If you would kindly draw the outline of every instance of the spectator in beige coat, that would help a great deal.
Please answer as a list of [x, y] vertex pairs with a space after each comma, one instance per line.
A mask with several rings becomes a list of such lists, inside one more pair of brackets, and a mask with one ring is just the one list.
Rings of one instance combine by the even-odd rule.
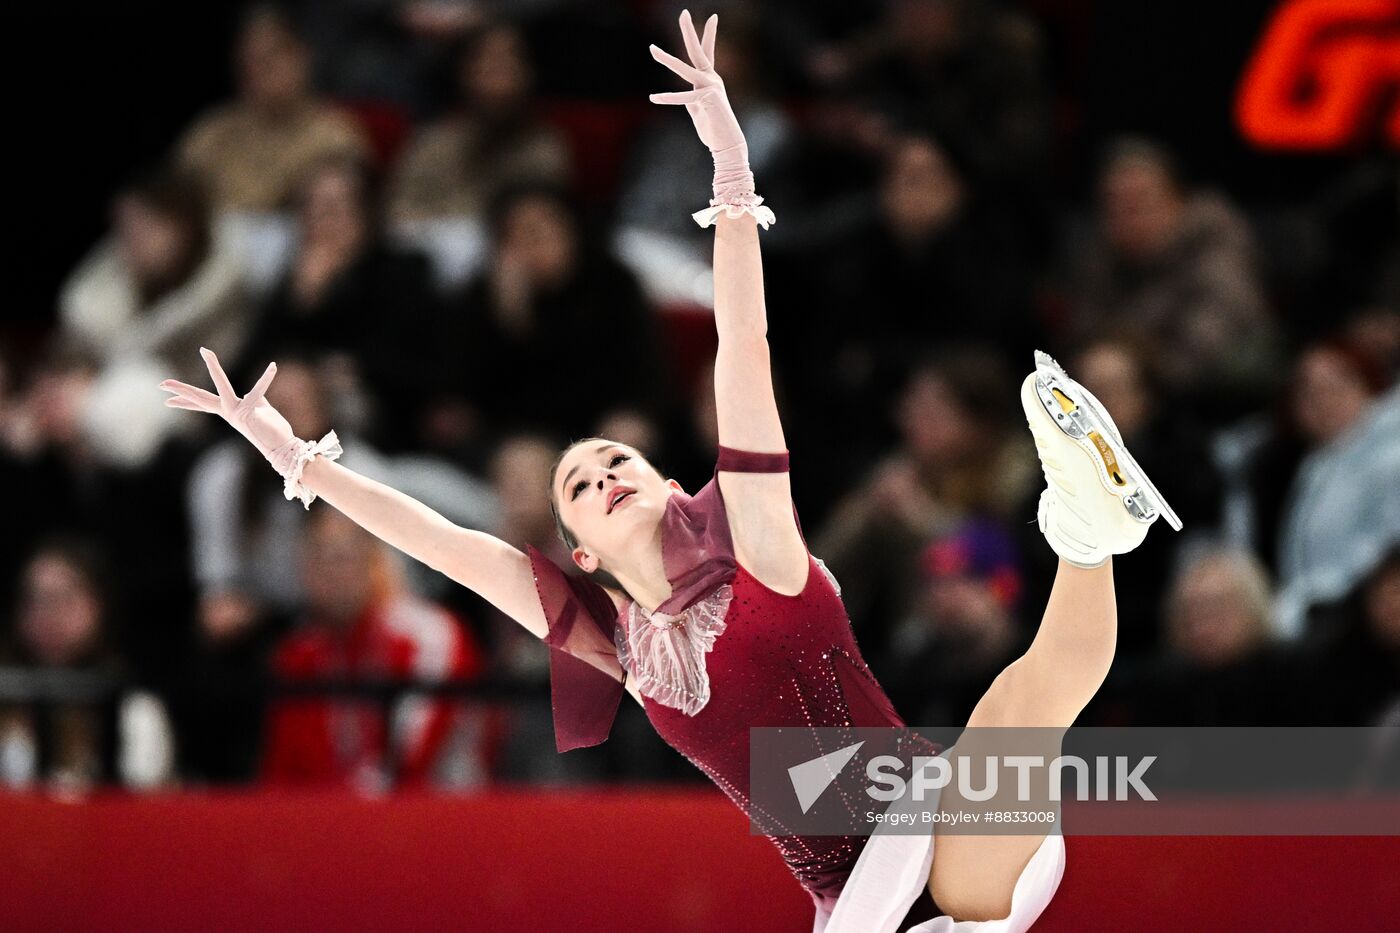
[[310, 85], [310, 54], [289, 18], [272, 8], [256, 8], [247, 18], [236, 46], [238, 97], [204, 115], [188, 130], [177, 148], [180, 161], [206, 179], [217, 209], [247, 212], [266, 212], [282, 208], [307, 168], [335, 155], [366, 157], [369, 152], [354, 121], [315, 96]]
[[523, 181], [564, 182], [568, 177], [569, 153], [560, 135], [532, 114], [530, 97], [531, 71], [522, 36], [513, 26], [497, 25], [485, 28], [464, 47], [457, 64], [457, 82], [462, 110], [424, 129], [411, 144], [392, 183], [389, 201], [391, 214], [398, 221], [481, 216], [495, 193], [508, 183]]

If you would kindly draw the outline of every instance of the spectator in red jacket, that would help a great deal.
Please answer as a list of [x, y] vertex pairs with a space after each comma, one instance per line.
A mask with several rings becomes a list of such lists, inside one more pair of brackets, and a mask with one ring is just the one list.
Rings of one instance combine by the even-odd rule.
[[[314, 681], [320, 679], [379, 681], [412, 679], [430, 683], [477, 677], [483, 669], [482, 653], [466, 629], [448, 611], [402, 590], [391, 556], [376, 540], [333, 509], [316, 509], [311, 522], [302, 566], [307, 604], [304, 620], [276, 649], [272, 663], [275, 674], [284, 681]], [[373, 699], [287, 699], [271, 706], [263, 778], [274, 783], [340, 785], [370, 792], [427, 784], [459, 786], [479, 781], [483, 772], [481, 746], [470, 734], [479, 723], [461, 705], [448, 700], [409, 695], [394, 704], [388, 723], [382, 707]]]

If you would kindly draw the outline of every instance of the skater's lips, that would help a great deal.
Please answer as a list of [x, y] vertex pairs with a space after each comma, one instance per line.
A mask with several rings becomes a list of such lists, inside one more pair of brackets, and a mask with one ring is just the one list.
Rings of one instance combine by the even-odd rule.
[[608, 498], [607, 509], [607, 514], [611, 514], [614, 509], [617, 505], [628, 497], [636, 493], [634, 488], [622, 485], [618, 485], [613, 488]]

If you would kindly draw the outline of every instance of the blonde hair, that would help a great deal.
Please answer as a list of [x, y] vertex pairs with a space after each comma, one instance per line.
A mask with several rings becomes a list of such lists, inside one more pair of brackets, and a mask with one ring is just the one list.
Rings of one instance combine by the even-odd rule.
[[1194, 554], [1182, 567], [1173, 581], [1168, 599], [1168, 618], [1174, 622], [1170, 627], [1175, 638], [1174, 620], [1178, 618], [1186, 585], [1202, 568], [1217, 567], [1223, 569], [1229, 578], [1234, 592], [1242, 601], [1250, 619], [1250, 633], [1253, 641], [1262, 642], [1272, 640], [1273, 590], [1267, 571], [1255, 555], [1245, 550], [1223, 546], [1212, 546]]

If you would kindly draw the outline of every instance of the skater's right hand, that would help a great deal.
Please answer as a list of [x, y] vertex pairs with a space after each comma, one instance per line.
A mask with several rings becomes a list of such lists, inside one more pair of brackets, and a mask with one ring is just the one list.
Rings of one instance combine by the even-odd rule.
[[667, 105], [684, 105], [691, 117], [701, 141], [715, 154], [743, 146], [743, 161], [748, 157], [745, 139], [727, 96], [723, 81], [714, 69], [714, 54], [718, 15], [712, 15], [706, 22], [703, 39], [697, 35], [689, 10], [683, 10], [680, 16], [680, 27], [684, 44], [690, 59], [689, 64], [654, 45], [649, 46], [653, 58], [692, 86], [691, 90], [650, 94], [652, 103]]
[[168, 407], [216, 414], [222, 417], [271, 461], [274, 452], [296, 438], [290, 424], [264, 397], [276, 373], [276, 363], [271, 363], [252, 389], [242, 399], [236, 395], [215, 354], [201, 347], [201, 351], [218, 394], [171, 379], [161, 383], [159, 388], [174, 394], [165, 401]]

